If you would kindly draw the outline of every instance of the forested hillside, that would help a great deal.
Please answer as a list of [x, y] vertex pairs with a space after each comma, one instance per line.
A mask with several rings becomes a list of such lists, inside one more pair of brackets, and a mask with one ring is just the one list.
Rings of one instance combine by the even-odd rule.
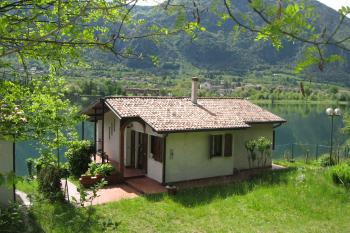
[[[161, 76], [183, 77], [190, 75], [202, 75], [208, 77], [218, 75], [231, 75], [244, 77], [251, 74], [262, 75], [278, 73], [293, 74], [296, 63], [303, 56], [304, 45], [295, 43], [285, 42], [279, 52], [268, 43], [254, 41], [255, 36], [248, 32], [242, 33], [234, 31], [232, 23], [225, 23], [218, 26], [218, 18], [208, 10], [201, 15], [201, 23], [206, 30], [200, 33], [199, 32], [194, 40], [185, 34], [177, 34], [169, 36], [163, 39], [159, 37], [157, 43], [148, 39], [134, 41], [132, 45], [144, 58], [140, 59], [117, 59], [113, 54], [92, 50], [86, 51], [83, 55], [90, 66], [82, 73], [80, 68], [70, 70], [67, 74], [72, 77], [82, 76], [96, 78], [101, 77], [116, 78], [124, 74], [124, 71], [142, 70]], [[324, 82], [331, 82], [346, 86], [350, 85], [350, 77], [348, 73], [350, 58], [349, 53], [336, 51], [345, 57], [344, 62], [328, 64], [323, 73], [315, 66], [295, 75], [310, 81]], [[136, 18], [145, 19], [149, 22], [153, 22], [170, 27], [174, 24], [174, 18], [154, 10], [150, 7], [139, 7], [134, 12]], [[315, 6], [316, 11], [320, 16], [318, 20], [319, 24], [320, 32], [325, 24], [329, 29], [338, 22], [338, 13], [330, 8], [316, 1], [308, 2]], [[241, 13], [252, 14], [245, 5], [247, 0], [232, 1], [238, 7], [237, 16]], [[158, 56], [158, 64], [153, 64], [149, 56]], [[346, 22], [341, 30], [350, 31], [346, 26], [350, 22]], [[332, 53], [336, 49], [330, 47], [328, 52]]]

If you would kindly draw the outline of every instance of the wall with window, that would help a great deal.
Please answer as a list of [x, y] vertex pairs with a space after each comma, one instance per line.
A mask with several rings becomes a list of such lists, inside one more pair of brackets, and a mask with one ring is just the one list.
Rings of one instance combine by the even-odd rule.
[[[272, 137], [273, 131], [272, 124], [257, 124], [248, 129], [226, 131], [198, 132], [178, 133], [168, 134], [166, 142], [166, 182], [172, 182], [196, 179], [219, 176], [232, 175], [235, 170], [249, 169], [248, 155], [244, 145], [247, 140], [263, 136], [269, 138], [272, 142]], [[269, 166], [272, 164], [270, 160], [265, 163]]]
[[[13, 146], [12, 142], [0, 140], [0, 173], [5, 174], [10, 173], [13, 169], [13, 150]], [[13, 201], [13, 189], [3, 185], [1, 186], [0, 187], [0, 204], [3, 205], [7, 205], [8, 203]]]

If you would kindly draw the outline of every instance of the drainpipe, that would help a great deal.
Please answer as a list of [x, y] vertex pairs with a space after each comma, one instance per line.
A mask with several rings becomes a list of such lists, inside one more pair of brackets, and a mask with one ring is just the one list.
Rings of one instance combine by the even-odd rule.
[[164, 140], [163, 153], [163, 161], [162, 176], [162, 184], [165, 185], [166, 181], [166, 150], [167, 152], [166, 147], [166, 140], [168, 135], [166, 134], [165, 133], [163, 140]]

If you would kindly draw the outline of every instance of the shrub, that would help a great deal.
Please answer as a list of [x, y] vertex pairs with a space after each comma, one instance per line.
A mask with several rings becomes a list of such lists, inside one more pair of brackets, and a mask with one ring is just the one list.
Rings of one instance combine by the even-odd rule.
[[62, 200], [63, 200], [63, 194], [61, 188], [61, 170], [58, 166], [49, 164], [45, 166], [41, 167], [40, 171], [38, 174], [38, 187], [39, 191], [43, 196], [51, 201]]
[[27, 166], [28, 174], [29, 178], [31, 178], [32, 180], [33, 176], [33, 172], [34, 168], [35, 160], [31, 158], [29, 158], [25, 161], [27, 162]]
[[336, 164], [336, 161], [334, 157], [331, 158], [333, 159], [331, 159], [329, 154], [323, 154], [323, 156], [322, 154], [318, 160], [318, 163], [323, 167], [332, 166]]
[[0, 232], [26, 232], [26, 228], [25, 223], [26, 223], [23, 212], [21, 210], [18, 204], [14, 203], [16, 204], [12, 204], [5, 208], [0, 207]]
[[108, 163], [100, 164], [93, 162], [89, 164], [89, 170], [85, 173], [92, 176], [101, 175], [106, 176], [111, 174], [115, 169], [112, 165]]
[[110, 175], [114, 170], [115, 172], [115, 169], [111, 164], [107, 163], [103, 164], [100, 164], [95, 171], [95, 175], [101, 175], [105, 176]]
[[94, 150], [92, 144], [88, 141], [76, 141], [71, 143], [69, 148], [65, 154], [66, 159], [67, 158], [69, 165], [69, 170], [72, 175], [76, 177], [79, 177], [87, 171], [89, 167], [89, 163], [91, 162], [91, 156]]
[[342, 184], [346, 186], [346, 187], [350, 187], [350, 167], [349, 165], [345, 163], [342, 163], [335, 166], [331, 169], [331, 173], [332, 177], [334, 183], [338, 184]]
[[40, 157], [36, 159], [34, 164], [37, 175], [40, 173], [42, 167], [43, 167], [49, 164], [54, 165], [57, 163], [57, 158], [52, 153], [48, 152], [41, 152], [40, 155]]

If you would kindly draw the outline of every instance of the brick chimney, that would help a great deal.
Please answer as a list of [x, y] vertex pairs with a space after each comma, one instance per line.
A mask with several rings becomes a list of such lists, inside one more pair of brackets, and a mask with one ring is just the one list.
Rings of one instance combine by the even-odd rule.
[[197, 105], [198, 91], [198, 79], [197, 77], [193, 77], [192, 80], [192, 87], [191, 100], [194, 105]]

